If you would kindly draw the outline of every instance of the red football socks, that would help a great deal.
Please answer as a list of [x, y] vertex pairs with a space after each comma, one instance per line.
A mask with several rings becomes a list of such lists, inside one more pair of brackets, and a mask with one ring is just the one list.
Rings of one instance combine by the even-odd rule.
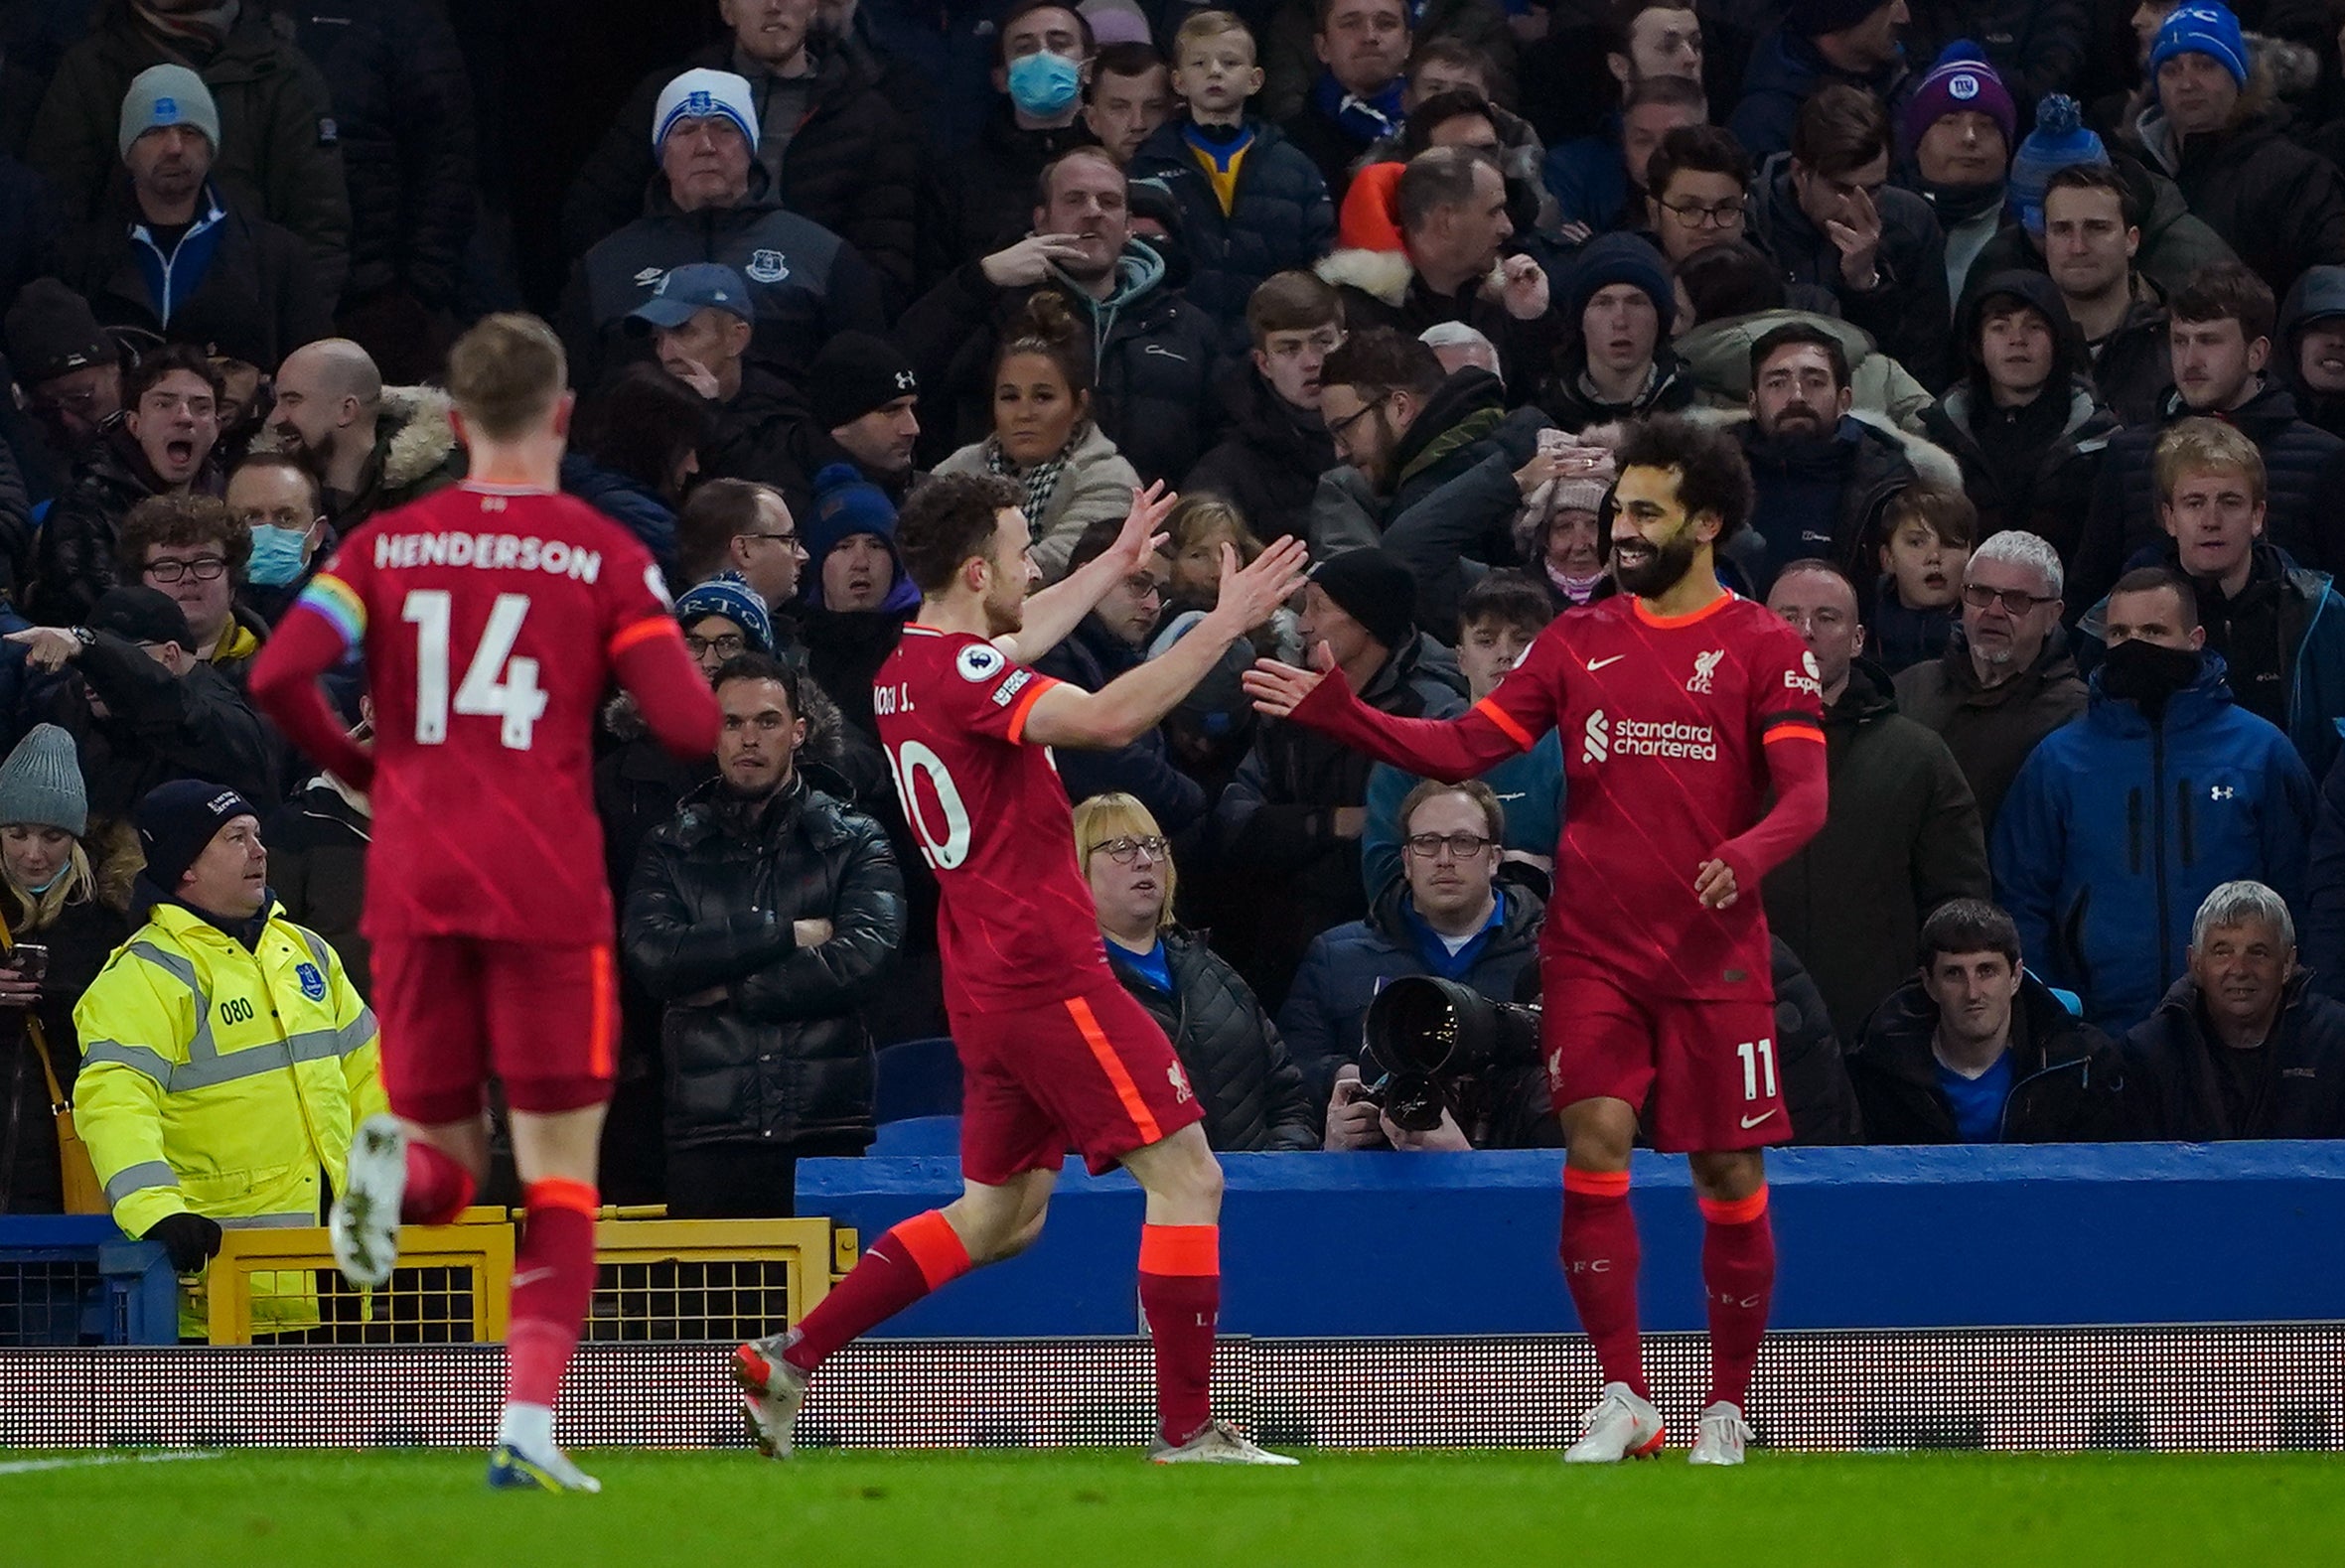
[[552, 1407], [589, 1310], [596, 1276], [594, 1226], [599, 1198], [593, 1185], [549, 1178], [529, 1185], [525, 1191], [526, 1215], [521, 1241], [515, 1253], [509, 1333], [508, 1403]]
[[1177, 1446], [1196, 1436], [1211, 1422], [1210, 1385], [1221, 1290], [1217, 1225], [1143, 1224], [1139, 1255], [1139, 1299], [1154, 1344], [1161, 1437], [1168, 1446]]
[[1731, 1202], [1697, 1200], [1706, 1224], [1701, 1263], [1706, 1299], [1712, 1362], [1712, 1385], [1707, 1402], [1725, 1401], [1740, 1408], [1745, 1401], [1759, 1346], [1768, 1321], [1776, 1261], [1765, 1186], [1748, 1198]]
[[473, 1200], [476, 1185], [470, 1172], [459, 1162], [420, 1138], [410, 1136], [405, 1151], [405, 1182], [401, 1203], [401, 1220], [408, 1223], [441, 1224], [452, 1222]]
[[868, 1247], [853, 1269], [799, 1324], [797, 1339], [782, 1353], [782, 1358], [801, 1370], [809, 1372], [833, 1352], [970, 1269], [971, 1260], [963, 1242], [940, 1211], [931, 1210], [895, 1225]]
[[1639, 1238], [1628, 1198], [1630, 1179], [1627, 1172], [1592, 1172], [1565, 1165], [1560, 1256], [1568, 1288], [1584, 1330], [1595, 1349], [1604, 1382], [1623, 1382], [1641, 1397], [1650, 1397], [1642, 1363], [1638, 1320], [1637, 1281], [1640, 1258]]

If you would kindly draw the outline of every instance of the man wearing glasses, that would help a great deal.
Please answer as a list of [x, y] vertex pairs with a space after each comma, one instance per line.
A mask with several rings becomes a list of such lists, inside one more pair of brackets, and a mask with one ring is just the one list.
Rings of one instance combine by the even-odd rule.
[[1647, 163], [1647, 217], [1650, 234], [1675, 271], [1696, 252], [1742, 239], [1745, 230], [1747, 194], [1753, 171], [1751, 160], [1730, 132], [1711, 126], [1693, 124], [1667, 131]]
[[118, 553], [124, 577], [163, 593], [179, 604], [195, 640], [194, 654], [240, 684], [266, 634], [266, 626], [235, 602], [252, 547], [252, 532], [236, 520], [222, 500], [201, 496], [163, 496], [139, 504], [125, 517]]
[[1977, 796], [1982, 827], [1991, 835], [1997, 811], [2019, 769], [2042, 738], [2084, 712], [2088, 696], [2060, 626], [2064, 580], [2060, 557], [2047, 540], [2026, 531], [2008, 530], [1985, 540], [1970, 557], [1965, 573], [1960, 627], [1941, 657], [1901, 671], [1894, 681], [1900, 712], [1941, 734]]
[[1389, 888], [1366, 919], [1337, 927], [1314, 939], [1277, 1020], [1315, 1103], [1326, 1103], [1326, 1149], [1437, 1150], [1555, 1146], [1561, 1141], [1539, 1060], [1529, 1057], [1483, 1082], [1454, 1084], [1438, 1127], [1421, 1133], [1398, 1127], [1385, 1114], [1359, 1065], [1367, 1011], [1384, 986], [1402, 976], [1430, 975], [1464, 984], [1497, 1001], [1513, 1001], [1519, 977], [1536, 959], [1544, 906], [1529, 889], [1496, 882], [1505, 832], [1503, 807], [1489, 784], [1473, 780], [1456, 785], [1429, 781], [1416, 786], [1403, 803], [1400, 819], [1402, 880]]

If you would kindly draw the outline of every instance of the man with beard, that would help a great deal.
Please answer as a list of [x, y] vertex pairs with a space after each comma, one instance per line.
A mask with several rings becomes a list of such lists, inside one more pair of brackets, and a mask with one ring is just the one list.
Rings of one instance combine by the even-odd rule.
[[883, 827], [804, 777], [795, 765], [806, 736], [798, 672], [764, 654], [744, 652], [719, 667], [713, 684], [724, 721], [716, 749], [717, 779], [687, 796], [677, 814], [651, 833], [638, 858], [625, 907], [621, 943], [631, 974], [668, 1006], [663, 1030], [666, 1203], [672, 1217], [783, 1217], [794, 1213], [796, 1165], [802, 1157], [860, 1155], [874, 1134], [872, 1047], [858, 1008], [891, 973], [907, 921], [903, 881]]
[[61, 247], [58, 274], [87, 298], [100, 323], [153, 333], [169, 341], [202, 345], [215, 354], [257, 366], [271, 366], [293, 348], [332, 333], [332, 293], [323, 289], [300, 237], [255, 213], [212, 179], [221, 134], [220, 116], [203, 79], [183, 66], [163, 65], [140, 73], [121, 102], [118, 145], [127, 180], [112, 184], [106, 206]]
[[1743, 567], [1754, 592], [1763, 596], [1775, 573], [1793, 559], [1822, 556], [1856, 581], [1868, 580], [1864, 568], [1883, 537], [1881, 523], [1889, 501], [1918, 479], [1906, 444], [1891, 432], [1853, 417], [1847, 358], [1838, 338], [1821, 328], [1794, 322], [1765, 333], [1751, 348], [1750, 420], [1736, 427], [1756, 490], [1750, 540], [1733, 558]]
[[2301, 895], [2316, 800], [2315, 784], [2284, 734], [2233, 702], [2222, 657], [2206, 652], [2191, 582], [2166, 567], [2149, 566], [2121, 577], [2106, 608], [2109, 655], [2094, 675], [2088, 713], [2044, 740], [2021, 770], [1994, 825], [1990, 852], [1999, 903], [2013, 915], [2027, 958], [2047, 983], [2079, 993], [2087, 1021], [2113, 1035], [2144, 1021], [2185, 970], [2195, 911], [2219, 885], [2242, 878], [2261, 881], [2293, 902]]
[[1556, 887], [1582, 891], [1555, 904], [1542, 933], [1543, 1045], [1567, 1146], [1560, 1252], [1573, 1301], [1595, 1348], [1605, 1386], [1567, 1460], [1602, 1464], [1658, 1451], [1666, 1435], [1645, 1383], [1637, 1325], [1637, 1226], [1628, 1202], [1631, 1152], [1645, 1107], [1653, 1147], [1691, 1154], [1692, 1181], [1706, 1226], [1702, 1268], [1711, 1336], [1711, 1377], [1691, 1462], [1739, 1465], [1750, 1432], [1740, 1412], [1766, 1321], [1775, 1268], [1762, 1147], [1790, 1136], [1777, 1056], [1771, 945], [1760, 881], [1815, 834], [1827, 818], [1826, 761], [1818, 664], [1796, 634], [1766, 610], [1718, 585], [1715, 551], [1751, 514], [1752, 482], [1736, 442], [1718, 430], [1663, 415], [1632, 429], [1620, 451], [1611, 554], [1621, 594], [1551, 622], [1508, 679], [1460, 719], [1425, 721], [1377, 714], [1356, 699], [1349, 682], [1265, 659], [1245, 676], [1259, 711], [1318, 730], [1393, 765], [1449, 782], [1475, 777], [1554, 728], [1564, 737], [1569, 809], [1556, 853]]
[[1894, 680], [1900, 711], [1942, 735], [1978, 798], [1982, 825], [1989, 835], [2010, 783], [2040, 740], [2084, 711], [2087, 695], [2061, 629], [2063, 574], [2059, 555], [2046, 540], [2021, 530], [2009, 530], [1982, 542], [1965, 564], [1960, 625], [1941, 657], [1903, 669]]
[[386, 388], [374, 360], [359, 343], [337, 338], [307, 344], [286, 356], [276, 373], [269, 430], [279, 448], [303, 460], [323, 481], [332, 528], [345, 537], [373, 515], [403, 505], [455, 483], [463, 475], [466, 459], [455, 439], [446, 393], [430, 387]]
[[920, 615], [882, 670], [875, 691], [889, 763], [943, 896], [940, 924], [953, 1034], [964, 1070], [960, 1198], [895, 1225], [795, 1329], [738, 1348], [732, 1363], [762, 1452], [787, 1458], [809, 1376], [831, 1353], [972, 1268], [1022, 1251], [1043, 1225], [1052, 1184], [1072, 1143], [1096, 1174], [1124, 1165], [1146, 1193], [1138, 1296], [1153, 1333], [1158, 1394], [1158, 1463], [1285, 1464], [1211, 1418], [1208, 1390], [1221, 1291], [1218, 1244], [1221, 1175], [1198, 1124], [1202, 1114], [1167, 1037], [1108, 970], [1090, 890], [1073, 860], [1070, 810], [1046, 748], [1123, 746], [1163, 717], [1298, 586], [1303, 549], [1295, 540], [1272, 546], [1244, 570], [1226, 553], [1217, 607], [1166, 652], [1090, 694], [1027, 667], [1141, 565], [1173, 499], [1137, 493], [1123, 531], [1099, 558], [1028, 600], [1034, 574], [1019, 487], [995, 475], [949, 475], [932, 480], [909, 497], [900, 530], [908, 570], [923, 596]]
[[2282, 376], [2295, 394], [2301, 418], [2332, 435], [2345, 435], [2345, 266], [2323, 265], [2309, 268], [2290, 289], [2278, 321]]
[[942, 409], [926, 424], [932, 461], [991, 432], [992, 364], [999, 343], [1035, 288], [1054, 289], [1091, 330], [1096, 371], [1094, 414], [1099, 427], [1145, 482], [1170, 482], [1187, 472], [1214, 439], [1216, 382], [1221, 370], [1221, 333], [1211, 320], [1181, 297], [1157, 248], [1135, 236], [1126, 176], [1102, 150], [1086, 146], [1063, 155], [1043, 173], [1028, 236], [955, 270], [904, 315], [893, 336]]
[[220, 370], [199, 350], [173, 345], [145, 356], [123, 382], [126, 411], [117, 427], [90, 448], [76, 468], [72, 488], [58, 499], [37, 539], [37, 568], [26, 611], [35, 619], [57, 625], [75, 624], [118, 578], [116, 556], [121, 519], [134, 503], [150, 496], [215, 491], [219, 480], [213, 460], [224, 387]]
[[[2288, 732], [2313, 777], [2324, 779], [2340, 748], [2335, 720], [2345, 713], [2345, 604], [2326, 573], [2296, 565], [2264, 538], [2267, 507], [2265, 469], [2256, 447], [2243, 433], [2217, 419], [2191, 418], [2169, 427], [2160, 438], [2155, 456], [2160, 521], [2170, 539], [2165, 562], [2193, 580], [2208, 650], [2224, 657], [2231, 692], [2241, 706]], [[2109, 603], [2103, 601], [2079, 625], [2079, 659], [2089, 671], [2104, 656]]]

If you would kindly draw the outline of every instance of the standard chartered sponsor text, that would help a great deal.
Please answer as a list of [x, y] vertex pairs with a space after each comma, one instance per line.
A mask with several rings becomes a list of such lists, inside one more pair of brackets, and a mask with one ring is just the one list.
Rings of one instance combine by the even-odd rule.
[[1611, 725], [1611, 750], [1616, 755], [1630, 755], [1682, 760], [1716, 761], [1718, 753], [1713, 726], [1676, 722], [1650, 722], [1618, 717]]

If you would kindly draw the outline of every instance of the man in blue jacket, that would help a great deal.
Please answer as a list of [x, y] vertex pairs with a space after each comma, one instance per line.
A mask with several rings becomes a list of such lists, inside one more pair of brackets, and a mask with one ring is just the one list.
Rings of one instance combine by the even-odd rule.
[[2018, 925], [2022, 948], [2047, 982], [2079, 993], [2089, 1022], [2115, 1035], [2144, 1020], [2184, 969], [2193, 915], [2213, 888], [2235, 879], [2259, 880], [2292, 901], [2299, 896], [2316, 792], [2310, 776], [2284, 734], [2233, 702], [2222, 657], [2205, 652], [2195, 594], [2187, 579], [2163, 567], [2142, 567], [2122, 577], [2107, 604], [2108, 654], [2092, 680], [2088, 713], [2045, 738], [2024, 766], [1996, 817], [1991, 856], [1999, 900]]

